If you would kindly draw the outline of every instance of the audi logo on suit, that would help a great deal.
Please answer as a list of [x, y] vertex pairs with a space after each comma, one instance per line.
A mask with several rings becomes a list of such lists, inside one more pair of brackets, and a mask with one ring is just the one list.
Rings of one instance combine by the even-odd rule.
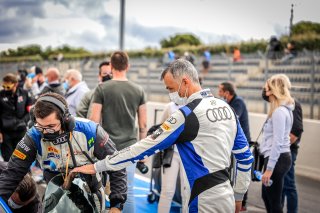
[[206, 115], [209, 120], [209, 121], [214, 122], [225, 120], [231, 120], [232, 118], [232, 113], [230, 109], [225, 106], [221, 107], [209, 109], [206, 111]]

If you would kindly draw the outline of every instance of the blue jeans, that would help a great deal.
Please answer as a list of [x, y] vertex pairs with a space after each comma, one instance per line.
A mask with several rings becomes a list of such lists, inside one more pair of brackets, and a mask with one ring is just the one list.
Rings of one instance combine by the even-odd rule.
[[285, 197], [287, 198], [287, 207], [288, 213], [297, 213], [298, 211], [298, 194], [296, 189], [295, 178], [295, 163], [297, 156], [297, 150], [291, 150], [292, 162], [291, 167], [289, 171], [286, 175], [284, 181], [284, 185], [282, 195], [282, 205], [284, 205]]
[[136, 163], [126, 168], [127, 174], [127, 189], [128, 187], [127, 194], [127, 199], [124, 205], [123, 211], [121, 212], [126, 213], [135, 213], [135, 205], [134, 188], [133, 190], [134, 184], [134, 176], [136, 167]]

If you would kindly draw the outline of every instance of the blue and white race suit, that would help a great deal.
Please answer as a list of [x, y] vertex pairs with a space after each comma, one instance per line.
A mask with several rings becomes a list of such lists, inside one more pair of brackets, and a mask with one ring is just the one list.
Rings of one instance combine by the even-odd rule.
[[[221, 100], [213, 97], [209, 89], [192, 94], [188, 99], [188, 104], [175, 112], [151, 135], [135, 144], [120, 151], [98, 162], [94, 165], [97, 172], [105, 170], [117, 170], [125, 167], [132, 163], [147, 157], [176, 143], [183, 164], [185, 177], [187, 179], [185, 189], [182, 196], [186, 198], [183, 202], [183, 212], [223, 212], [230, 213], [235, 211], [235, 200], [241, 200], [250, 183], [251, 166], [253, 159], [252, 155], [249, 149], [248, 142], [234, 113], [228, 104]], [[236, 179], [234, 187], [231, 186], [227, 169], [230, 165], [232, 151], [237, 161]]]

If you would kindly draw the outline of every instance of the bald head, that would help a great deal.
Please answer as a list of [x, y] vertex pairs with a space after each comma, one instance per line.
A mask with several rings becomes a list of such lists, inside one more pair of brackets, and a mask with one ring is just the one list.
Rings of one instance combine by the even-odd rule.
[[45, 75], [48, 81], [48, 83], [50, 83], [54, 81], [58, 81], [57, 80], [59, 81], [60, 75], [60, 73], [58, 69], [54, 67], [52, 67], [47, 70]]

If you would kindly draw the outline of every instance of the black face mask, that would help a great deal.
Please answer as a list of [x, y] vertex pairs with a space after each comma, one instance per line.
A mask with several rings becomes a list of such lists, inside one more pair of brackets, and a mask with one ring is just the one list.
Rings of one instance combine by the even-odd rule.
[[266, 95], [266, 90], [267, 89], [263, 88], [262, 95], [262, 97], [265, 101], [270, 102], [269, 98], [270, 97]]
[[111, 75], [107, 75], [102, 77], [102, 82], [104, 82], [112, 79]]
[[69, 132], [61, 133], [60, 135], [59, 131], [57, 131], [53, 133], [49, 133], [43, 134], [43, 141], [46, 142], [51, 142], [55, 145], [66, 143], [69, 139]]
[[39, 87], [45, 82], [40, 82], [38, 79], [37, 83]]
[[13, 95], [13, 91], [11, 90], [6, 90], [4, 91], [6, 96], [12, 96]]

